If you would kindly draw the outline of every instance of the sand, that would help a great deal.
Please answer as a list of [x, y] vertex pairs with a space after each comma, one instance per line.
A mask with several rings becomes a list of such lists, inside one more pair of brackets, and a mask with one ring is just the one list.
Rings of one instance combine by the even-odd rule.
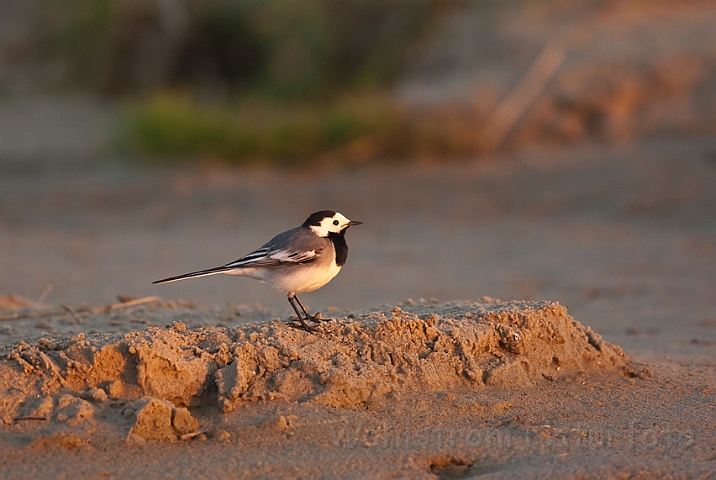
[[[476, 163], [429, 166], [388, 166], [321, 173], [235, 171], [227, 169], [79, 169], [63, 182], [19, 174], [1, 177], [2, 247], [14, 255], [1, 257], [4, 289], [0, 327], [1, 387], [0, 463], [5, 477], [214, 478], [467, 478], [480, 475], [496, 478], [653, 477], [709, 478], [716, 467], [716, 313], [714, 220], [716, 172], [712, 161], [713, 141], [692, 139], [634, 145], [538, 151]], [[222, 263], [251, 250], [317, 202], [330, 205], [366, 223], [348, 234], [351, 251], [345, 268], [327, 287], [301, 297], [309, 309], [337, 319], [314, 336], [283, 325], [290, 312], [284, 295], [250, 280], [222, 277], [157, 287], [150, 282], [163, 276]], [[298, 180], [318, 197], [301, 200], [275, 195]], [[549, 327], [568, 341], [553, 343]], [[484, 294], [518, 301], [483, 300]], [[376, 354], [360, 356], [369, 346]]]
[[354, 318], [325, 321], [316, 333], [296, 329], [277, 320], [265, 326], [189, 329], [182, 323], [132, 332], [117, 340], [105, 335], [39, 339], [33, 346], [21, 341], [8, 354], [1, 367], [6, 403], [0, 414], [4, 424], [13, 425], [18, 418], [41, 417], [74, 425], [96, 416], [87, 399], [102, 402], [110, 398], [121, 402], [143, 401], [137, 412], [161, 406], [156, 415], [177, 416], [175, 408], [214, 405], [227, 414], [246, 401], [269, 400], [317, 404], [340, 408], [357, 407], [403, 397], [413, 391], [473, 391], [488, 386], [524, 389], [535, 382], [554, 381], [592, 370], [613, 371], [626, 368], [623, 350], [602, 340], [598, 334], [574, 321], [561, 305], [547, 302], [476, 303], [467, 302], [443, 305], [411, 305], [405, 312], [399, 307]]
[[[205, 476], [214, 478], [297, 477], [352, 477], [466, 478], [480, 475], [575, 476], [629, 475], [643, 472], [647, 459], [649, 475], [707, 475], [714, 460], [712, 435], [714, 423], [713, 384], [705, 385], [689, 368], [641, 364], [569, 315], [566, 308], [554, 302], [498, 301], [486, 298], [478, 302], [406, 302], [389, 309], [325, 321], [312, 333], [293, 328], [278, 319], [235, 326], [188, 328], [180, 319], [195, 315], [221, 324], [234, 313], [226, 309], [187, 307], [160, 300], [118, 308], [123, 318], [143, 317], [161, 325], [123, 334], [55, 335], [5, 345], [0, 366], [0, 455], [10, 477], [53, 476], [69, 470], [82, 477]], [[113, 310], [54, 313], [59, 316], [75, 315], [97, 323], [113, 316]], [[45, 311], [26, 308], [15, 315], [35, 316]]]
[[[0, 301], [0, 466], [2, 478], [663, 478], [716, 478], [716, 145], [714, 141], [713, 2], [638, 2], [510, 3], [489, 18], [489, 29], [477, 28], [459, 11], [421, 68], [405, 80], [402, 97], [407, 102], [457, 105], [457, 110], [487, 115], [519, 80], [542, 47], [557, 34], [570, 48], [567, 59], [506, 139], [507, 151], [477, 158], [455, 158], [330, 168], [236, 169], [218, 165], [147, 164], [100, 155], [116, 112], [89, 99], [38, 100], [1, 107], [0, 113]], [[291, 312], [284, 295], [251, 280], [219, 277], [152, 287], [152, 280], [233, 261], [319, 209], [335, 209], [365, 224], [349, 232], [350, 256], [343, 271], [326, 287], [301, 297], [308, 309], [336, 319], [309, 335], [284, 325]], [[463, 123], [442, 122], [434, 128], [463, 131], [467, 145], [475, 141], [471, 113]], [[480, 18], [482, 2], [464, 7]]]
[[[716, 336], [714, 211], [716, 202], [712, 139], [689, 139], [625, 145], [536, 151], [474, 163], [380, 166], [325, 173], [245, 171], [217, 168], [80, 167], [60, 183], [52, 170], [40, 178], [19, 173], [0, 177], [0, 245], [14, 254], [1, 257], [3, 290], [0, 339], [3, 370], [0, 460], [6, 477], [215, 478], [297, 477], [302, 478], [467, 478], [472, 476], [554, 478], [621, 476], [707, 478], [716, 466]], [[284, 295], [251, 280], [221, 277], [153, 287], [156, 278], [225, 262], [251, 250], [316, 204], [336, 208], [366, 223], [348, 234], [351, 251], [346, 267], [328, 286], [301, 297], [309, 309], [340, 320], [323, 325], [315, 337], [282, 325], [291, 313]], [[426, 375], [427, 330], [406, 331], [410, 325], [427, 325], [434, 313], [441, 337], [452, 330], [484, 342], [489, 353], [469, 365], [463, 352], [448, 349], [435, 375]], [[400, 366], [353, 360], [359, 347], [373, 344], [379, 319], [397, 327], [379, 341], [403, 353]], [[545, 331], [545, 323], [520, 323], [520, 308], [543, 309], [551, 305], [563, 313], [546, 315], [571, 342], [561, 346], [530, 334]], [[236, 348], [248, 363], [253, 345], [271, 352], [269, 343], [298, 346], [257, 362], [270, 367], [253, 384], [236, 360]], [[277, 196], [299, 181], [317, 198]], [[92, 346], [115, 359], [90, 377], [97, 354]], [[277, 368], [294, 355], [310, 355], [315, 363]], [[510, 340], [510, 328], [538, 349], [524, 349]], [[499, 320], [489, 308], [506, 308], [515, 316]], [[589, 337], [606, 348], [603, 355], [590, 345]], [[482, 301], [484, 294], [517, 301]], [[364, 378], [347, 364], [374, 372]], [[557, 372], [552, 355], [569, 366]], [[39, 373], [25, 374], [20, 359]], [[583, 326], [569, 324], [563, 308]], [[475, 319], [458, 313], [474, 307]], [[44, 312], [49, 316], [15, 317]]]
[[[323, 173], [192, 168], [80, 167], [59, 183], [57, 170], [39, 178], [21, 173], [0, 176], [0, 245], [13, 254], [0, 257], [4, 297], [0, 337], [3, 372], [0, 436], [0, 463], [5, 477], [214, 478], [440, 478], [489, 475], [495, 478], [656, 477], [708, 478], [716, 466], [716, 303], [715, 233], [716, 185], [712, 139], [684, 139], [609, 147], [599, 146], [535, 151], [473, 163], [379, 166]], [[340, 325], [349, 331], [311, 336], [281, 325], [291, 313], [284, 295], [249, 279], [219, 277], [154, 287], [151, 280], [236, 259], [310, 211], [329, 205], [366, 223], [349, 234], [350, 256], [343, 271], [326, 287], [301, 297], [309, 310], [342, 320], [320, 326], [328, 332]], [[376, 374], [349, 393], [359, 374], [337, 375], [364, 341], [353, 323], [370, 333], [381, 314], [391, 320], [394, 314], [424, 325], [434, 313], [441, 329], [466, 333], [474, 328], [491, 352], [528, 362], [505, 363], [500, 385], [498, 367], [478, 355], [475, 365], [468, 365], [460, 352], [447, 350], [463, 374], [452, 368], [421, 379], [425, 331], [397, 329], [390, 347], [405, 353], [395, 379], [387, 364], [357, 363]], [[574, 371], [556, 372], [548, 335], [524, 351], [484, 323], [455, 314], [451, 309], [554, 305], [559, 302], [584, 329], [569, 329], [564, 314], [550, 317], [575, 339], [565, 359]], [[246, 387], [230, 346], [246, 348], [271, 340], [301, 347], [261, 361], [273, 368], [292, 355], [312, 355], [314, 376], [301, 378], [293, 369], [275, 369]], [[90, 378], [94, 347], [117, 346], [115, 371], [100, 370]], [[587, 327], [604, 338], [618, 363], [596, 367]], [[186, 378], [157, 359], [155, 353], [201, 375]], [[312, 194], [300, 199], [280, 195], [298, 181]], [[13, 353], [42, 375], [26, 375]], [[167, 298], [127, 307], [126, 299]], [[207, 360], [220, 357], [219, 344], [227, 344], [225, 364]], [[207, 396], [193, 406], [193, 393], [206, 386]], [[484, 321], [515, 329], [515, 319]], [[537, 324], [524, 324], [525, 332], [545, 330]], [[483, 295], [517, 301], [483, 302]], [[50, 316], [14, 317], [48, 311]], [[627, 357], [620, 365], [617, 345]]]
[[[470, 400], [476, 391], [525, 391], [550, 383], [574, 383], [595, 376], [644, 378], [650, 376], [628, 364], [623, 351], [569, 316], [565, 307], [553, 302], [502, 302], [485, 299], [481, 302], [457, 302], [438, 304], [409, 302], [386, 311], [323, 321], [315, 332], [300, 331], [278, 320], [248, 326], [189, 328], [180, 321], [119, 335], [102, 334], [41, 338], [31, 345], [21, 340], [0, 360], [0, 420], [4, 426], [3, 441], [6, 453], [15, 449], [77, 449], [88, 451], [145, 446], [147, 441], [170, 443], [209, 438], [225, 446], [245, 435], [234, 429], [216, 427], [276, 407], [289, 410], [308, 404], [332, 408], [333, 412], [389, 411], [428, 395], [460, 411], [510, 410], [509, 404]], [[259, 429], [296, 435], [299, 415], [278, 415], [260, 422]], [[184, 316], [187, 309], [166, 307], [166, 302], [156, 301], [148, 305], [150, 315], [167, 319]], [[429, 469], [455, 468], [451, 459], [445, 464], [430, 462]], [[339, 444], [355, 441], [343, 431]], [[195, 313], [207, 318], [218, 313], [206, 310]], [[109, 312], [86, 312], [85, 316], [106, 316]], [[21, 315], [30, 316], [43, 313], [25, 309]], [[465, 434], [458, 428], [449, 435]], [[366, 439], [363, 448], [376, 439]]]

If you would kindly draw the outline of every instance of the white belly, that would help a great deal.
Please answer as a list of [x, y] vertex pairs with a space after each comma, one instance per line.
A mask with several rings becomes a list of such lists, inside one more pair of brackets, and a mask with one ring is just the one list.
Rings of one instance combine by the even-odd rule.
[[247, 268], [239, 270], [234, 270], [226, 273], [232, 275], [246, 276], [258, 280], [284, 292], [292, 292], [296, 293], [313, 291], [322, 287], [335, 277], [340, 272], [341, 267], [337, 265], [333, 259], [329, 262], [319, 262], [312, 264], [285, 269], [261, 269]]
[[298, 269], [288, 275], [272, 279], [272, 286], [284, 292], [310, 292], [322, 287], [335, 277], [339, 272], [342, 269], [333, 262], [328, 268], [319, 266], [309, 266]]

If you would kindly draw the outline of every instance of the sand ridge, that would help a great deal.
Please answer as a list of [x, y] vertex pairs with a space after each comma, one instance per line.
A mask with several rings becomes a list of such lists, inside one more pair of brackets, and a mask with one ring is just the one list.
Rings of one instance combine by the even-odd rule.
[[32, 345], [20, 341], [0, 363], [0, 420], [7, 426], [26, 419], [42, 418], [70, 426], [91, 424], [97, 411], [103, 410], [108, 398], [122, 406], [122, 415], [130, 421], [130, 438], [138, 436], [160, 440], [174, 440], [199, 426], [185, 407], [217, 406], [224, 413], [234, 411], [242, 402], [273, 399], [345, 408], [400, 399], [414, 392], [468, 391], [490, 386], [519, 389], [590, 371], [617, 372], [627, 364], [624, 352], [569, 316], [565, 307], [553, 302], [502, 302], [485, 299], [480, 302], [454, 302], [442, 304], [410, 304], [322, 323], [316, 334], [295, 329], [278, 320], [263, 324], [189, 329], [181, 321], [120, 335], [44, 338]]

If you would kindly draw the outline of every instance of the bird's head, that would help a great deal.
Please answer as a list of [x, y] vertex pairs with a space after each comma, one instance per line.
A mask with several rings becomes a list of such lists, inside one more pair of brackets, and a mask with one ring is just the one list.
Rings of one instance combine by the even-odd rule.
[[362, 224], [362, 222], [350, 220], [340, 213], [328, 210], [325, 210], [314, 213], [306, 219], [303, 226], [311, 229], [317, 235], [321, 237], [326, 237], [331, 233], [343, 235], [349, 227]]

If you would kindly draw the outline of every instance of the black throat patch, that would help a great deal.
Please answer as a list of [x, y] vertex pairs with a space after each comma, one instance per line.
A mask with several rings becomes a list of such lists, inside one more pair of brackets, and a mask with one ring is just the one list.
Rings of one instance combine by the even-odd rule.
[[345, 239], [345, 229], [339, 233], [329, 232], [327, 238], [331, 240], [335, 248], [336, 258], [336, 266], [342, 267], [345, 263], [347, 259], [348, 253], [348, 246]]

